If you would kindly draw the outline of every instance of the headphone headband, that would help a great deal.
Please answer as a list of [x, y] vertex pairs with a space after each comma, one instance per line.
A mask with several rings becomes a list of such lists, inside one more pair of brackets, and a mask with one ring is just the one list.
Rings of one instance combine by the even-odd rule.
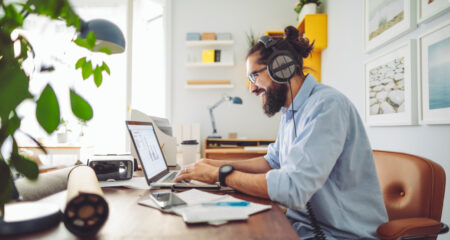
[[261, 42], [265, 47], [266, 48], [271, 48], [275, 46], [280, 40], [281, 39], [275, 39], [267, 35], [262, 36], [259, 40], [259, 42]]

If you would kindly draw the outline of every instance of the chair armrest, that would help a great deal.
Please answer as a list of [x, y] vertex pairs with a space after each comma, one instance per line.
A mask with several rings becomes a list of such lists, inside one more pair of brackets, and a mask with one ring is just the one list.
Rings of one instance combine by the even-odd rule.
[[427, 218], [406, 218], [404, 219], [398, 219], [394, 220], [381, 224], [378, 228], [376, 232], [378, 236], [382, 239], [396, 239], [403, 236], [428, 235], [431, 234], [439, 234], [441, 227], [441, 223], [433, 219]]

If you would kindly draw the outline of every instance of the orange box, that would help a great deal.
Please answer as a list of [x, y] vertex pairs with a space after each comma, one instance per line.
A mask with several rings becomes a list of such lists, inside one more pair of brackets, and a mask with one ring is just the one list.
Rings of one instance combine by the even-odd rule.
[[216, 40], [216, 33], [210, 32], [203, 32], [201, 36], [201, 40]]

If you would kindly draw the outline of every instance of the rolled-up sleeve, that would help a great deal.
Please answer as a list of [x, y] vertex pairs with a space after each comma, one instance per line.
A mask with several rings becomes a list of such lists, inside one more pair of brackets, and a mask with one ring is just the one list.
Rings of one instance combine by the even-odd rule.
[[[339, 102], [329, 98], [312, 106], [310, 111], [303, 112], [297, 127], [297, 136], [288, 151], [286, 160], [281, 168], [270, 170], [266, 175], [269, 196], [271, 200], [281, 203], [292, 209], [304, 208], [304, 207], [314, 193], [320, 189], [326, 181], [342, 151], [345, 144], [348, 119], [348, 112], [342, 106], [338, 106]], [[268, 153], [265, 158], [270, 163], [272, 153]]]
[[267, 162], [272, 169], [278, 169], [280, 168], [279, 157], [279, 136], [278, 136], [275, 142], [270, 144], [269, 145], [267, 152], [267, 153], [264, 157]]

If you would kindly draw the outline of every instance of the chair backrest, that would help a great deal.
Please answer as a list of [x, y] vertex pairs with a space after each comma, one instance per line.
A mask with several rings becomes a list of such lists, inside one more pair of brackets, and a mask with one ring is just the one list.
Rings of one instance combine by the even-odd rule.
[[389, 219], [392, 220], [404, 218], [423, 217], [431, 218], [440, 221], [441, 219], [446, 182], [444, 169], [438, 164], [428, 159], [413, 155], [402, 153], [374, 150], [373, 152], [381, 189]]

